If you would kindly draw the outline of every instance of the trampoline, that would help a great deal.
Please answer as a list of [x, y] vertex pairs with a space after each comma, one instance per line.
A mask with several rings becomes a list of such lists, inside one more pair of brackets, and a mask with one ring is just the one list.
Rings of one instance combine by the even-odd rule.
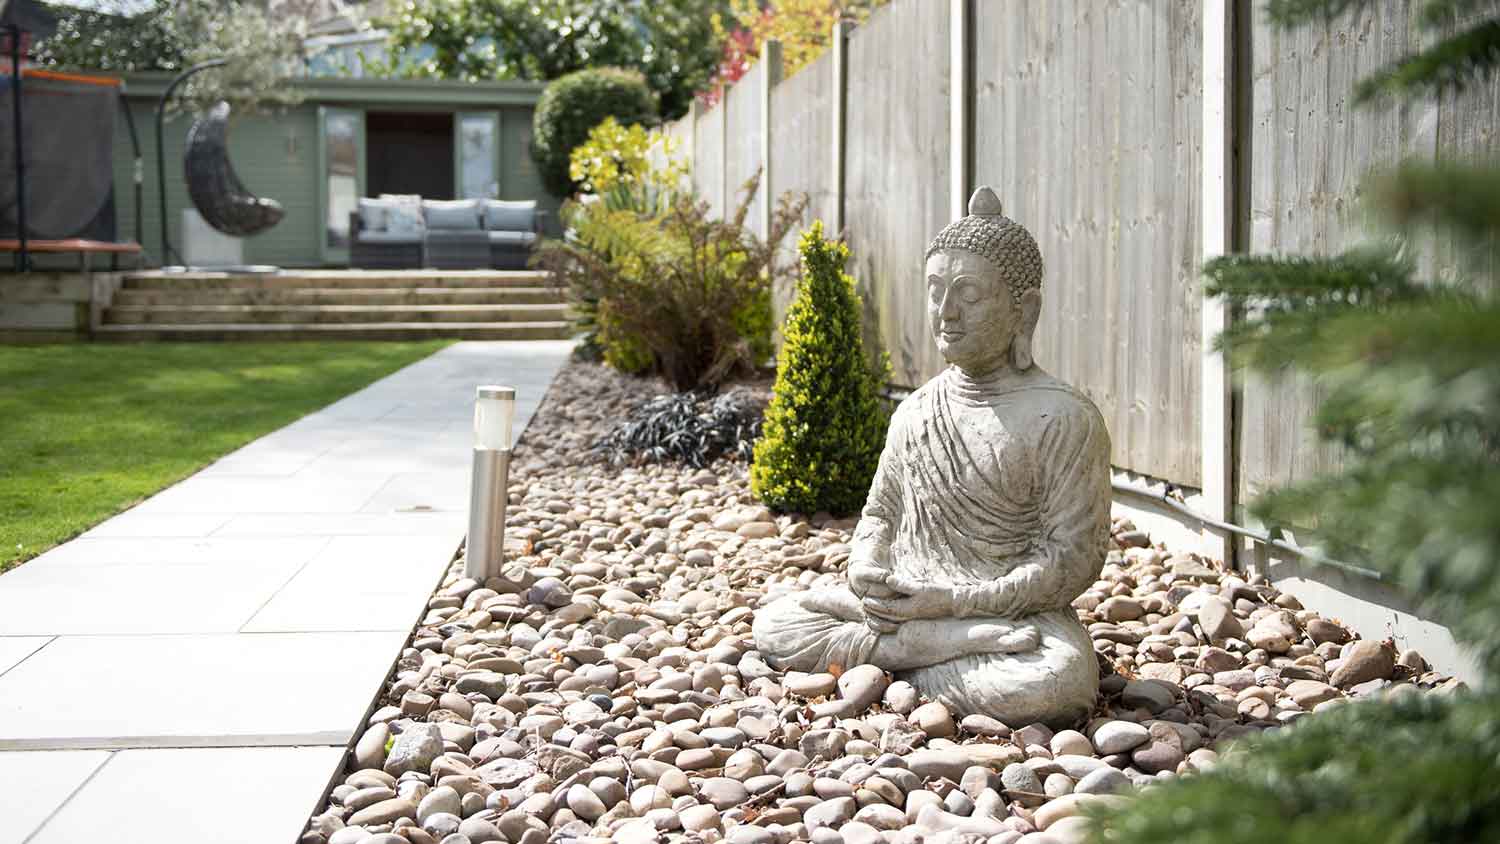
[[[28, 37], [45, 36], [51, 21], [31, 0], [12, 0], [0, 15], [0, 29], [9, 61], [0, 76], [0, 250], [15, 252], [17, 270], [29, 270], [32, 252], [75, 252], [85, 257], [94, 252], [115, 255], [140, 252], [140, 167], [135, 176], [136, 241], [118, 241], [113, 166], [113, 142], [116, 118], [124, 106], [122, 79], [61, 73], [20, 67], [20, 55]], [[128, 108], [124, 110], [136, 158], [140, 162], [139, 146]]]

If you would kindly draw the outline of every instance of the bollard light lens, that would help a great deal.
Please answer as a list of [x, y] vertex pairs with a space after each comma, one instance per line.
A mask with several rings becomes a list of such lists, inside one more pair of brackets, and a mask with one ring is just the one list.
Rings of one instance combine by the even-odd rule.
[[514, 387], [489, 385], [477, 388], [474, 416], [475, 448], [489, 450], [510, 450], [515, 397]]

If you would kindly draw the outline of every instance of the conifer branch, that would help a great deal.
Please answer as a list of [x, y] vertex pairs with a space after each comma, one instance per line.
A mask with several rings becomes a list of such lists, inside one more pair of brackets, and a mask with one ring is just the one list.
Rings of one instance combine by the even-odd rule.
[[1359, 82], [1355, 88], [1355, 100], [1359, 103], [1369, 103], [1397, 95], [1426, 94], [1432, 95], [1462, 90], [1475, 81], [1487, 78], [1500, 64], [1500, 21], [1490, 20], [1472, 27], [1441, 42], [1429, 49], [1395, 62]]
[[1370, 4], [1374, 0], [1268, 0], [1265, 6], [1266, 16], [1271, 23], [1286, 28], [1310, 23], [1329, 22], [1351, 8]]

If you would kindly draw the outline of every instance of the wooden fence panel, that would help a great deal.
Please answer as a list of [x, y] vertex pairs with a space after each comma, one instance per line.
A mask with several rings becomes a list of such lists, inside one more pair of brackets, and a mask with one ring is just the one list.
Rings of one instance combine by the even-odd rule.
[[[1037, 352], [1041, 365], [1087, 392], [1103, 410], [1113, 438], [1115, 465], [1189, 486], [1200, 485], [1201, 13], [1194, 0], [1060, 0], [1050, 3], [975, 3], [973, 182], [993, 185], [1009, 214], [1036, 234], [1047, 266]], [[1500, 150], [1500, 82], [1404, 107], [1354, 107], [1351, 93], [1358, 78], [1443, 36], [1417, 27], [1415, 0], [1386, 0], [1333, 21], [1286, 32], [1271, 28], [1258, 6], [1239, 21], [1249, 29], [1237, 41], [1236, 248], [1255, 253], [1328, 254], [1342, 251], [1370, 230], [1362, 211], [1360, 183], [1371, 168], [1409, 157], [1485, 158]], [[869, 324], [892, 359], [894, 384], [916, 387], [944, 366], [928, 334], [921, 262], [926, 243], [950, 218], [950, 5], [932, 0], [895, 0], [850, 34], [847, 51], [846, 230]], [[1309, 424], [1319, 396], [1309, 384], [1243, 375], [1234, 418], [1237, 500], [1336, 466], [1337, 454], [1318, 445]], [[830, 53], [771, 91], [771, 179], [766, 196], [802, 189], [812, 197], [808, 218], [833, 216], [832, 109], [838, 101]], [[679, 134], [692, 138], [696, 190], [722, 214], [734, 206], [724, 198], [761, 164], [759, 69]], [[1453, 242], [1417, 243], [1424, 273], [1453, 276], [1461, 259]]]
[[[766, 65], [762, 62], [754, 65], [727, 93], [723, 105], [727, 110], [727, 133], [725, 137], [725, 175], [724, 182], [726, 215], [732, 214], [746, 198], [743, 187], [761, 165], [763, 159], [762, 144], [762, 95]], [[761, 185], [751, 200], [746, 220], [747, 226], [758, 235], [764, 236], [762, 211], [766, 186]]]
[[[671, 158], [683, 162], [692, 163], [694, 154], [693, 145], [695, 140], [693, 135], [695, 122], [692, 112], [663, 126], [663, 131], [672, 145]], [[667, 156], [662, 150], [653, 153], [653, 163], [659, 167], [666, 163]]]
[[879, 10], [851, 34], [848, 45], [846, 192], [845, 206], [852, 255], [850, 271], [860, 284], [867, 313], [878, 314], [879, 335], [891, 359], [895, 384], [916, 387], [942, 370], [943, 364], [928, 331], [922, 265], [926, 244], [949, 220], [949, 4], [940, 2], [896, 2]]
[[[1474, 84], [1458, 95], [1445, 95], [1438, 99], [1433, 123], [1436, 135], [1435, 146], [1438, 155], [1470, 164], [1493, 164], [1500, 155], [1500, 79], [1493, 79], [1487, 84]], [[1450, 237], [1445, 237], [1433, 245], [1435, 269], [1440, 278], [1452, 274], [1474, 259], [1462, 252], [1458, 243]], [[1500, 276], [1500, 269], [1489, 263], [1490, 257], [1475, 268], [1492, 279]], [[1438, 37], [1427, 33], [1424, 37], [1423, 46], [1427, 46]], [[1475, 17], [1483, 17], [1487, 10], [1480, 8]]]
[[1201, 11], [1193, 0], [1135, 0], [1106, 4], [1077, 0], [1068, 3], [978, 4], [975, 20], [975, 183], [994, 186], [1007, 213], [1035, 234], [1044, 258], [1043, 312], [1035, 351], [1040, 365], [1089, 394], [1103, 412], [1113, 440], [1115, 465], [1194, 486], [1200, 482], [1200, 338]]
[[[838, 234], [827, 230], [835, 215], [837, 199], [832, 168], [832, 109], [836, 104], [832, 56], [830, 51], [774, 88], [771, 95], [771, 146], [773, 153], [769, 195], [773, 201], [787, 191], [805, 193], [809, 201], [802, 220], [804, 228], [814, 220], [822, 219], [829, 237]], [[783, 285], [774, 295], [778, 326], [784, 316], [792, 291], [789, 285]], [[788, 235], [782, 246], [783, 260], [795, 263], [798, 231]]]
[[725, 157], [724, 152], [724, 113], [725, 104], [722, 99], [714, 108], [700, 112], [697, 121], [693, 159], [693, 181], [699, 197], [708, 202], [715, 215], [722, 215], [726, 207], [723, 194]]
[[[1362, 205], [1362, 182], [1372, 169], [1391, 165], [1405, 157], [1429, 160], [1436, 151], [1464, 158], [1494, 147], [1496, 86], [1435, 102], [1414, 101], [1405, 107], [1355, 106], [1352, 92], [1357, 81], [1384, 65], [1432, 41], [1416, 24], [1416, 5], [1408, 0], [1387, 0], [1342, 16], [1329, 24], [1282, 31], [1255, 15], [1250, 34], [1250, 90], [1250, 124], [1241, 130], [1246, 139], [1247, 251], [1254, 253], [1332, 255], [1367, 239], [1376, 231]], [[1310, 423], [1321, 395], [1316, 385], [1297, 377], [1270, 379], [1248, 374], [1245, 378], [1237, 423], [1239, 501], [1248, 501], [1269, 488], [1324, 473], [1339, 465], [1338, 449], [1319, 443]], [[1439, 276], [1452, 272], [1452, 252], [1441, 244], [1422, 244], [1422, 269]]]

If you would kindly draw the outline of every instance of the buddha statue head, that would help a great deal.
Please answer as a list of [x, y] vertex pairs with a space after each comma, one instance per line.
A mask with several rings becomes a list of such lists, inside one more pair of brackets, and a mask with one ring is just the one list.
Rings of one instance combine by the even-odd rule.
[[933, 240], [926, 251], [924, 276], [928, 292], [929, 327], [944, 359], [974, 377], [987, 375], [1008, 367], [1020, 372], [1032, 367], [1031, 342], [1041, 308], [1042, 257], [1034, 239], [1024, 227], [1003, 215], [1000, 201], [992, 189], [985, 185], [975, 192], [968, 203], [968, 215], [946, 226]]

